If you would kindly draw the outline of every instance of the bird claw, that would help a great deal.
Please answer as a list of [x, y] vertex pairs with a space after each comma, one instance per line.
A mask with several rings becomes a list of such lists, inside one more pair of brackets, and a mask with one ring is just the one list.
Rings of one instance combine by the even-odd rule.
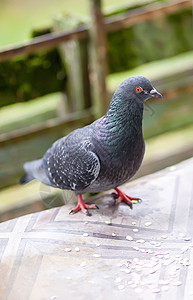
[[77, 206], [75, 209], [71, 209], [69, 212], [69, 215], [72, 215], [76, 213], [80, 210], [87, 216], [91, 216], [92, 215], [86, 207], [85, 209], [79, 208], [77, 210]]
[[142, 203], [142, 199], [140, 198], [136, 198], [132, 200], [131, 200], [133, 204]]
[[86, 216], [92, 216], [92, 215], [87, 208], [86, 210], [85, 208], [84, 214], [85, 212]]
[[112, 193], [113, 196], [115, 200], [115, 203], [120, 203], [122, 201], [126, 202], [131, 209], [133, 209], [133, 204], [140, 203], [143, 201], [139, 198], [134, 198], [129, 196], [122, 192], [117, 188], [115, 188], [116, 192], [117, 193]]
[[79, 211], [80, 209], [86, 216], [90, 216], [92, 215], [89, 211], [88, 209], [92, 209], [95, 208], [99, 209], [99, 207], [95, 204], [85, 204], [83, 200], [81, 195], [79, 193], [78, 198], [78, 203], [76, 207], [74, 209], [70, 210], [69, 214], [73, 214]]
[[133, 210], [133, 203], [129, 204], [127, 203], [131, 210], [132, 208]]
[[118, 194], [116, 193], [112, 193], [113, 198], [116, 200], [118, 198]]

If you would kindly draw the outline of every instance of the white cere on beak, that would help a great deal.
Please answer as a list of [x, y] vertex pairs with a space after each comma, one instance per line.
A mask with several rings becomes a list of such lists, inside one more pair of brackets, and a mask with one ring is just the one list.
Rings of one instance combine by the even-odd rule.
[[156, 93], [157, 93], [157, 91], [154, 87], [149, 93], [151, 94]]

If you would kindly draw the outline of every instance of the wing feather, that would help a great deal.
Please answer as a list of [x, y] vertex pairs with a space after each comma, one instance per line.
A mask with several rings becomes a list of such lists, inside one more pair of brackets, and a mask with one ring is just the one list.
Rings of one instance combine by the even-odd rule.
[[76, 191], [82, 191], [96, 180], [99, 174], [100, 170], [100, 161], [96, 153], [94, 153], [92, 143], [86, 137], [81, 135], [81, 131], [77, 130], [70, 135], [65, 138], [59, 140], [48, 150], [43, 159], [43, 165], [46, 171], [50, 181], [53, 182], [56, 187], [63, 189], [68, 189]]

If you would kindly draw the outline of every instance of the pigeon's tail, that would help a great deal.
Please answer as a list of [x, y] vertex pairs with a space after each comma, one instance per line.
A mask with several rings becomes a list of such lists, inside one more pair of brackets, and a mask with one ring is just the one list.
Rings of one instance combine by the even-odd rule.
[[27, 174], [26, 174], [18, 180], [18, 184], [25, 184], [29, 182], [34, 179], [31, 175]]
[[26, 174], [20, 179], [18, 183], [23, 184], [27, 183], [34, 179], [38, 179], [41, 182], [48, 185], [51, 185], [50, 181], [46, 174], [45, 170], [43, 168], [42, 163], [42, 159], [38, 159], [40, 160], [30, 161], [32, 162], [26, 162], [24, 165], [24, 169], [26, 172]]

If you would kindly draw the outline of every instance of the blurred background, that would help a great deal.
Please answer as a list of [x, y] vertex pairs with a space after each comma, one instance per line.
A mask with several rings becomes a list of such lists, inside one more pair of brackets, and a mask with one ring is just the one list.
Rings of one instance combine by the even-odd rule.
[[[154, 85], [164, 96], [163, 100], [154, 99], [148, 102], [145, 107], [143, 124], [146, 143], [146, 152], [143, 164], [136, 176], [139, 177], [159, 170], [193, 156], [193, 40], [192, 5], [190, 0], [165, 1], [141, 0], [135, 1], [117, 0], [57, 0], [53, 1], [49, 0], [0, 0], [0, 221], [63, 204], [74, 197], [70, 194], [65, 194], [35, 181], [25, 186], [17, 186], [17, 181], [23, 174], [22, 163], [41, 157], [54, 141], [78, 127], [88, 124], [104, 113], [113, 92], [124, 79], [132, 75], [142, 75], [148, 77]], [[50, 40], [62, 33], [63, 39], [51, 46]], [[37, 42], [40, 46], [29, 49], [30, 41]], [[41, 46], [46, 34], [48, 41], [47, 47]], [[65, 40], [66, 31], [70, 34], [70, 38]], [[72, 31], [79, 32], [75, 39]]]

